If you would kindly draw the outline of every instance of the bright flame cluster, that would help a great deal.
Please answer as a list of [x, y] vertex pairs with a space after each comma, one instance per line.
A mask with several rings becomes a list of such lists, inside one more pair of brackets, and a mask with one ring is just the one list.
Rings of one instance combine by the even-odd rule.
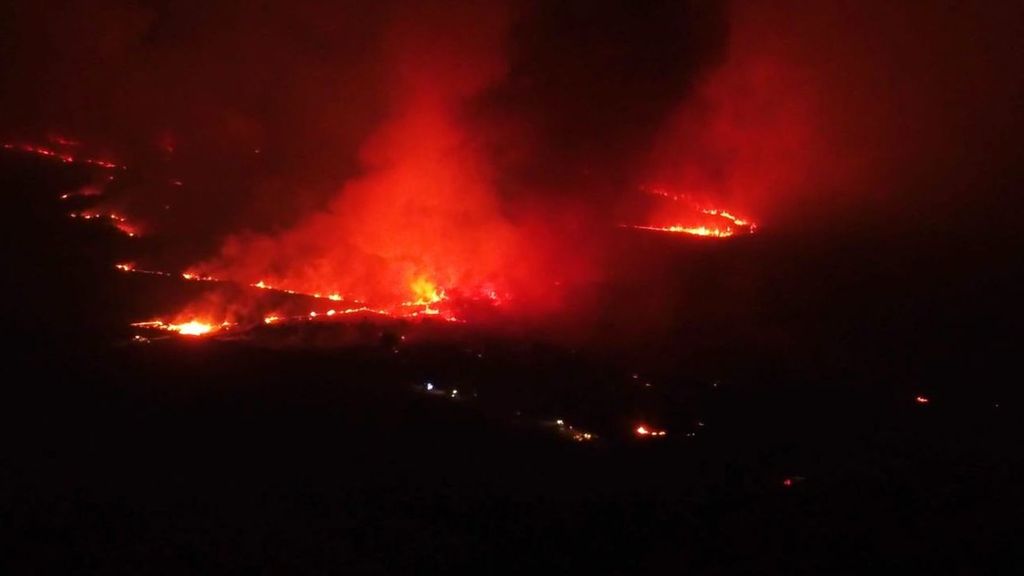
[[[392, 318], [414, 318], [424, 316], [438, 317], [450, 322], [460, 321], [451, 312], [438, 310], [434, 305], [447, 299], [443, 290], [427, 279], [418, 279], [411, 283], [409, 288], [416, 299], [406, 302], [395, 308], [374, 308], [355, 301], [348, 301], [357, 305], [344, 308], [331, 308], [325, 311], [313, 310], [305, 314], [284, 315], [276, 312], [263, 316], [262, 323], [266, 325], [328, 319], [357, 314], [369, 314]], [[205, 335], [237, 325], [229, 322], [218, 323], [193, 319], [183, 323], [169, 323], [159, 320], [135, 323], [134, 327], [167, 331], [189, 336]], [[225, 282], [215, 277], [192, 271], [176, 274], [163, 271], [137, 268], [134, 262], [115, 263], [115, 269], [123, 272], [171, 277], [177, 276], [189, 281], [208, 282]], [[262, 280], [247, 285], [253, 288], [336, 302], [346, 301], [341, 294], [335, 293], [325, 295], [318, 293], [306, 293], [276, 287]]]
[[228, 329], [235, 325], [225, 321], [219, 324], [193, 319], [185, 322], [175, 323], [173, 322], [169, 323], [159, 320], [144, 322], [132, 323], [133, 327], [167, 331], [176, 333], [185, 336], [191, 336], [196, 337], [209, 335], [217, 331]]

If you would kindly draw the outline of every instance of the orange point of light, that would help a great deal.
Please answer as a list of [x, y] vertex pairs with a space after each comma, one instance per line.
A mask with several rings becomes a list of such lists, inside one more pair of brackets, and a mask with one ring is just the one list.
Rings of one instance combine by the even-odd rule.
[[664, 436], [668, 433], [663, 430], [657, 430], [650, 428], [645, 425], [641, 424], [636, 427], [634, 431], [637, 436], [646, 437], [660, 437]]

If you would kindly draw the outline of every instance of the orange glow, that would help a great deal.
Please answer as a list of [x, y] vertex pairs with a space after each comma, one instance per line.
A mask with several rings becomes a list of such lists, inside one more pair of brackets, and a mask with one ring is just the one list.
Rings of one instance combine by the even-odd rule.
[[657, 207], [656, 222], [644, 225], [632, 225], [624, 226], [632, 229], [688, 235], [707, 238], [723, 238], [756, 233], [757, 225], [748, 218], [741, 217], [730, 211], [723, 209], [704, 207], [686, 195], [673, 194], [661, 188], [649, 188], [645, 192], [669, 201]]
[[215, 282], [219, 280], [210, 276], [205, 275], [195, 272], [190, 271], [186, 271], [181, 274], [182, 278], [192, 281], [211, 282]]
[[[296, 221], [292, 227], [266, 235], [241, 235], [228, 238], [217, 255], [199, 265], [215, 277], [240, 284], [261, 280], [259, 287], [297, 293], [336, 302], [351, 303], [394, 316], [454, 320], [462, 304], [497, 304], [497, 294], [508, 295], [514, 282], [532, 282], [526, 269], [534, 262], [526, 256], [529, 241], [507, 215], [496, 185], [500, 179], [467, 111], [504, 73], [503, 18], [491, 18], [491, 8], [484, 2], [479, 24], [485, 30], [471, 35], [439, 34], [419, 17], [402, 19], [380, 65], [393, 72], [393, 85], [385, 92], [387, 113], [361, 144], [357, 157], [363, 170], [340, 186], [333, 198], [320, 209]], [[479, 298], [479, 294], [495, 293], [495, 298]], [[339, 304], [334, 315], [344, 314]], [[326, 308], [316, 311], [326, 317]]]
[[[406, 302], [390, 307], [369, 307], [355, 301], [347, 302], [358, 305], [347, 308], [333, 308], [325, 311], [315, 310], [292, 316], [286, 316], [276, 312], [262, 317], [263, 324], [269, 324], [314, 320], [361, 314], [369, 314], [393, 318], [415, 318], [425, 316], [435, 316], [454, 323], [459, 321], [452, 312], [435, 309], [432, 305], [445, 300], [444, 291], [436, 288], [431, 282], [424, 280], [415, 282], [409, 289], [418, 300]], [[140, 269], [133, 263], [121, 263], [114, 266], [122, 272], [173, 277], [179, 277], [189, 281], [219, 283], [230, 283], [222, 279], [196, 271], [187, 271], [179, 274], [164, 271]], [[338, 302], [345, 301], [339, 293], [333, 293], [326, 296], [318, 293], [307, 293], [275, 287], [261, 280], [254, 283], [243, 284], [257, 289], [295, 296]], [[172, 330], [168, 324], [149, 322], [134, 325]], [[210, 315], [216, 316], [218, 312], [214, 312]]]
[[19, 151], [42, 157], [55, 159], [70, 164], [85, 164], [107, 169], [125, 169], [125, 167], [112, 161], [90, 158], [77, 157], [69, 153], [60, 151], [42, 146], [27, 144], [20, 144], [6, 143], [2, 145], [3, 149]]
[[915, 397], [915, 401], [920, 404], [925, 404], [929, 403], [929, 398], [919, 395]]
[[200, 320], [192, 319], [188, 321], [177, 323], [168, 323], [158, 320], [144, 322], [132, 323], [133, 327], [159, 330], [176, 333], [185, 336], [197, 337], [211, 334], [217, 331], [230, 328], [232, 324], [228, 322], [217, 324]]
[[72, 212], [68, 215], [73, 219], [92, 220], [108, 220], [117, 230], [130, 237], [135, 237], [139, 235], [139, 227], [135, 224], [129, 221], [127, 217], [115, 212], [105, 212], [101, 210], [88, 210], [80, 212]]
[[655, 429], [643, 424], [637, 426], [634, 430], [635, 434], [640, 437], [662, 437], [667, 435], [667, 432], [663, 430], [659, 430]]
[[192, 321], [181, 324], [171, 325], [170, 324], [169, 329], [183, 335], [194, 336], [199, 336], [210, 333], [214, 329], [213, 325], [196, 321]]
[[673, 225], [671, 226], [630, 226], [635, 229], [673, 233], [680, 233], [703, 237], [712, 237], [719, 238], [730, 237], [736, 234], [732, 228], [709, 228], [705, 226], [693, 227], [687, 227], [679, 225]]
[[414, 305], [420, 305], [427, 306], [442, 301], [446, 297], [443, 289], [439, 290], [433, 282], [421, 277], [416, 279], [410, 284], [410, 288], [416, 298], [417, 299], [409, 304]]

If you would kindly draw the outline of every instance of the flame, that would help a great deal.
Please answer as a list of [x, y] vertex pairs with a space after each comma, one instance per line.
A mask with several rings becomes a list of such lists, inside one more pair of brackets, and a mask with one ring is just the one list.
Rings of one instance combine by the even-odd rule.
[[437, 287], [437, 285], [426, 278], [421, 277], [412, 281], [409, 287], [416, 299], [410, 302], [405, 303], [406, 305], [431, 307], [429, 306], [440, 302], [446, 298], [444, 290]]
[[87, 210], [85, 211], [69, 213], [69, 217], [74, 219], [91, 220], [99, 220], [104, 219], [109, 221], [116, 229], [129, 237], [135, 237], [140, 234], [140, 230], [139, 226], [131, 222], [127, 217], [115, 212], [106, 212], [102, 210]]
[[180, 335], [194, 337], [205, 336], [213, 333], [217, 331], [227, 329], [234, 325], [226, 321], [220, 324], [194, 319], [185, 322], [175, 323], [167, 323], [161, 320], [133, 323], [133, 327], [159, 330], [176, 333]]
[[214, 330], [214, 326], [210, 324], [193, 320], [182, 324], [172, 324], [167, 328], [180, 334], [190, 336], [199, 336], [207, 334]]
[[127, 168], [113, 161], [91, 158], [78, 157], [66, 152], [59, 151], [48, 147], [30, 144], [14, 143], [3, 143], [2, 149], [20, 151], [42, 157], [55, 159], [70, 164], [82, 164], [91, 165], [106, 169], [119, 169], [124, 170]]
[[655, 429], [643, 424], [639, 424], [634, 430], [635, 434], [640, 437], [662, 437], [667, 435], [667, 432], [664, 430], [659, 430]]
[[[744, 234], [754, 234], [758, 226], [748, 218], [738, 216], [728, 210], [702, 206], [685, 195], [679, 195], [671, 193], [662, 188], [645, 188], [646, 193], [670, 200], [670, 204], [660, 209], [664, 215], [660, 218], [671, 222], [641, 225], [626, 225], [622, 226], [633, 229], [680, 234], [709, 238], [726, 238]], [[688, 223], [679, 223], [685, 219]]]
[[629, 226], [633, 229], [686, 234], [695, 236], [721, 238], [730, 237], [735, 235], [735, 231], [730, 228], [710, 228], [705, 226], [689, 227], [679, 225], [663, 226]]

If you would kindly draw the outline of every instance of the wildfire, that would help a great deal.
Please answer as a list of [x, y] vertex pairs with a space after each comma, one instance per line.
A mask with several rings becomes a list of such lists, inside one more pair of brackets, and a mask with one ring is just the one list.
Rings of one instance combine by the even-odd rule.
[[199, 336], [213, 332], [214, 326], [210, 324], [196, 321], [191, 321], [183, 324], [173, 324], [168, 327], [168, 329], [178, 332], [180, 334], [190, 336]]
[[70, 164], [84, 164], [91, 165], [106, 169], [119, 169], [123, 170], [127, 168], [112, 161], [90, 158], [78, 157], [69, 153], [43, 146], [28, 144], [3, 143], [3, 149], [23, 152], [42, 157], [55, 159]]
[[634, 433], [639, 437], [643, 438], [650, 437], [662, 437], [667, 435], [667, 432], [664, 430], [658, 430], [643, 424], [641, 424], [634, 429]]
[[629, 226], [634, 229], [673, 233], [680, 233], [703, 237], [723, 238], [733, 236], [737, 233], [731, 228], [710, 228], [705, 226], [687, 227], [679, 225], [665, 226], [638, 226]]
[[[268, 325], [326, 320], [361, 314], [367, 314], [390, 318], [414, 318], [424, 315], [439, 316], [445, 320], [453, 322], [458, 321], [455, 316], [430, 307], [430, 305], [445, 299], [443, 292], [437, 290], [428, 282], [417, 284], [423, 291], [418, 301], [403, 303], [400, 307], [386, 308], [376, 308], [363, 305], [352, 306], [347, 308], [331, 308], [327, 310], [311, 310], [306, 313], [287, 315], [277, 312], [263, 316], [262, 323]], [[199, 335], [236, 324], [226, 323], [219, 325], [201, 322], [171, 324], [160, 321], [135, 323], [133, 326], [171, 331], [186, 335]], [[226, 282], [215, 277], [197, 272], [189, 271], [178, 274], [164, 271], [139, 269], [134, 262], [116, 263], [115, 268], [122, 272], [182, 278], [189, 281], [204, 282]], [[304, 293], [274, 287], [261, 280], [254, 283], [247, 284], [249, 287], [291, 295], [339, 302], [344, 300], [340, 294], [335, 293], [324, 296], [318, 293]], [[203, 331], [202, 326], [210, 326], [210, 330]]]
[[[676, 195], [659, 188], [645, 189], [650, 194], [668, 199], [672, 203], [667, 215], [660, 219], [671, 220], [666, 224], [626, 225], [624, 227], [641, 230], [688, 235], [707, 238], [726, 238], [746, 234], [754, 234], [757, 229], [757, 224], [745, 218], [723, 209], [704, 207], [684, 195]], [[686, 219], [686, 224], [678, 222]]]
[[115, 229], [130, 237], [135, 237], [139, 235], [139, 227], [131, 222], [124, 216], [115, 212], [107, 212], [96, 210], [88, 210], [90, 211], [72, 212], [68, 214], [72, 219], [93, 220], [107, 220], [113, 225]]
[[193, 319], [186, 322], [176, 323], [168, 323], [158, 320], [144, 322], [132, 323], [133, 327], [159, 330], [176, 333], [185, 336], [191, 336], [195, 337], [208, 335], [218, 331], [228, 329], [234, 325], [229, 322], [225, 322], [218, 324]]
[[424, 306], [429, 308], [433, 304], [438, 303], [446, 298], [444, 290], [437, 287], [436, 284], [425, 278], [421, 277], [414, 280], [410, 285], [410, 289], [416, 298], [414, 301], [408, 302], [405, 305], [418, 306]]
[[[338, 290], [315, 286], [323, 291], [304, 290], [305, 285], [294, 285], [294, 279], [255, 276], [254, 281], [247, 282], [238, 278], [226, 278], [193, 269], [178, 273], [137, 267], [135, 262], [116, 263], [115, 268], [122, 272], [181, 278], [191, 281], [233, 284], [295, 296], [308, 297], [340, 304], [328, 310], [322, 309], [291, 310], [286, 314], [278, 312], [263, 317], [258, 311], [251, 318], [252, 325], [292, 322], [334, 319], [349, 315], [370, 314], [394, 318], [411, 318], [434, 317], [453, 322], [459, 321], [450, 304], [441, 305], [450, 298], [445, 287], [430, 275], [422, 274], [411, 277], [404, 291], [408, 294], [405, 299], [377, 302], [375, 306], [370, 306], [359, 300], [346, 297]], [[109, 161], [83, 157], [77, 141], [61, 137], [51, 137], [48, 146], [9, 143], [2, 145], [4, 149], [19, 151], [62, 161], [67, 164], [88, 164], [106, 168], [126, 169], [122, 165]], [[68, 215], [77, 220], [106, 222], [128, 237], [138, 237], [141, 231], [139, 226], [122, 213], [101, 207], [92, 206], [88, 208], [77, 208]], [[226, 326], [194, 319], [184, 322], [151, 321], [139, 323], [134, 326], [162, 330], [188, 336], [201, 336], [215, 332]], [[91, 186], [61, 194], [62, 200], [103, 195], [102, 187]], [[489, 285], [482, 292], [492, 305], [500, 304], [498, 292]], [[465, 292], [460, 292], [459, 300], [478, 300]], [[209, 314], [216, 317], [221, 311], [212, 310]], [[115, 176], [109, 175], [107, 180], [113, 180]]]

